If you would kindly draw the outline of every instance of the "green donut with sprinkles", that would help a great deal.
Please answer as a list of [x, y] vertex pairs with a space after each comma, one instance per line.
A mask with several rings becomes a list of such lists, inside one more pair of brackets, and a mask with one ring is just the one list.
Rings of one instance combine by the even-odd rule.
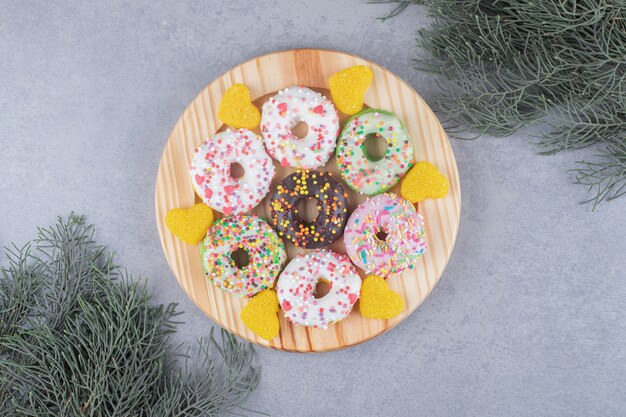
[[[340, 135], [336, 151], [336, 157], [339, 169], [345, 182], [357, 192], [368, 195], [375, 195], [387, 190], [396, 184], [399, 180], [413, 165], [413, 148], [411, 139], [399, 118], [392, 113], [384, 110], [368, 108], [351, 117], [346, 123]], [[383, 157], [379, 159], [374, 158], [369, 155], [365, 146], [365, 139], [371, 134], [377, 134], [387, 142], [387, 148]]]

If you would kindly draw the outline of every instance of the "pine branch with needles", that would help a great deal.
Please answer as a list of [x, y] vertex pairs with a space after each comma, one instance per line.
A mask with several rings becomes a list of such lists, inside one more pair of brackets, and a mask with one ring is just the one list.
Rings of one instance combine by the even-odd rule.
[[175, 304], [153, 305], [144, 284], [134, 279], [114, 264], [106, 248], [94, 242], [94, 229], [79, 216], [72, 215], [52, 227], [39, 229], [38, 237], [23, 248], [13, 247], [6, 252], [7, 261], [0, 275], [0, 416], [212, 416], [238, 409], [258, 384], [259, 374], [251, 345], [242, 343], [224, 331], [219, 339], [212, 334], [199, 342], [197, 349], [182, 350], [171, 345], [170, 336], [176, 331], [178, 312]]
[[578, 161], [576, 183], [589, 186], [593, 196], [584, 202], [593, 202], [594, 209], [600, 202], [613, 200], [623, 195], [626, 172], [623, 168], [626, 133], [626, 2], [622, 0], [378, 0], [373, 3], [389, 3], [394, 7], [383, 20], [396, 16], [411, 5], [426, 5], [428, 15], [434, 19], [432, 27], [418, 29], [417, 42], [423, 54], [415, 60], [416, 68], [438, 75], [443, 92], [436, 99], [436, 106], [446, 117], [444, 124], [452, 134], [462, 137], [471, 131], [474, 136], [485, 133], [506, 137], [524, 127], [538, 123], [545, 125], [547, 131], [538, 139], [542, 154], [550, 154], [594, 145], [604, 147], [603, 156], [595, 161]]

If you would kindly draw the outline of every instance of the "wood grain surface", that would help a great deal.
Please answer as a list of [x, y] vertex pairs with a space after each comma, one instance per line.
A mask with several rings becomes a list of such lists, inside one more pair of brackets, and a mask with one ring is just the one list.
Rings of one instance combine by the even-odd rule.
[[[157, 225], [165, 255], [174, 274], [190, 298], [213, 320], [228, 331], [257, 344], [286, 351], [315, 352], [339, 349], [366, 341], [392, 328], [414, 311], [428, 295], [439, 280], [453, 249], [459, 225], [460, 211], [460, 190], [456, 162], [445, 132], [429, 107], [413, 89], [394, 74], [382, 67], [359, 57], [336, 51], [308, 49], [300, 49], [273, 53], [256, 58], [237, 66], [214, 81], [200, 93], [186, 109], [176, 124], [165, 146], [156, 179], [155, 204]], [[212, 285], [204, 275], [198, 246], [186, 244], [171, 234], [165, 225], [164, 218], [170, 209], [191, 206], [200, 200], [194, 192], [188, 172], [194, 149], [206, 138], [225, 128], [217, 117], [218, 106], [225, 90], [234, 83], [244, 83], [250, 90], [255, 103], [259, 108], [266, 99], [277, 91], [292, 85], [305, 85], [328, 96], [327, 81], [330, 75], [348, 66], [368, 64], [374, 72], [374, 80], [365, 97], [365, 102], [368, 106], [392, 111], [403, 121], [414, 143], [415, 161], [430, 161], [450, 180], [450, 194], [443, 199], [429, 200], [419, 204], [418, 211], [424, 216], [428, 249], [414, 269], [388, 280], [390, 287], [404, 297], [406, 307], [404, 313], [390, 320], [373, 320], [360, 317], [358, 302], [349, 317], [323, 330], [291, 325], [280, 312], [280, 335], [269, 342], [259, 338], [245, 327], [239, 317], [241, 309], [248, 301], [224, 292]], [[282, 167], [275, 161], [276, 173], [271, 190], [287, 175], [296, 170]], [[269, 220], [269, 202], [267, 197], [251, 212]], [[348, 200], [350, 212], [366, 198], [344, 187], [349, 194]], [[285, 242], [289, 259], [299, 253], [307, 251]], [[335, 159], [331, 158], [327, 165], [319, 170], [332, 171], [339, 178]], [[342, 238], [328, 247], [345, 254]], [[399, 194], [399, 184], [390, 190]]]

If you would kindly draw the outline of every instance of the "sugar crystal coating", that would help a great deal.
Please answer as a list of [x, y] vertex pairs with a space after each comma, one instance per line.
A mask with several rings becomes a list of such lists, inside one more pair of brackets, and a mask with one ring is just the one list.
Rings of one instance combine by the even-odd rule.
[[428, 162], [423, 161], [416, 164], [408, 173], [403, 180], [401, 187], [401, 195], [406, 199], [414, 203], [423, 201], [432, 197], [433, 199], [445, 197], [448, 193], [449, 189], [449, 181], [436, 167]]
[[373, 71], [367, 66], [359, 65], [344, 69], [332, 75], [329, 79], [329, 86], [333, 100], [338, 109], [344, 113], [350, 115], [357, 113], [363, 108], [364, 96], [373, 79]]
[[218, 109], [218, 117], [224, 123], [236, 129], [240, 128], [253, 129], [259, 125], [261, 117], [259, 111], [252, 103], [249, 89], [243, 84], [234, 84], [226, 90], [223, 96]]
[[277, 313], [279, 309], [278, 299], [275, 290], [271, 289], [266, 289], [253, 296], [246, 306], [241, 311], [240, 316], [245, 326], [257, 335], [267, 340], [271, 340], [278, 335], [280, 329], [280, 325]]

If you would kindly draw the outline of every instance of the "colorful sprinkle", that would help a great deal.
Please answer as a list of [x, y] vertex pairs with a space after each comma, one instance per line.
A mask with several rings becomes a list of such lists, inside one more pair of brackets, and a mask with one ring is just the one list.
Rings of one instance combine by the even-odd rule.
[[[374, 195], [387, 190], [397, 183], [400, 178], [413, 166], [413, 148], [411, 140], [400, 120], [392, 113], [377, 109], [366, 109], [349, 119], [345, 125], [340, 135], [336, 150], [338, 168], [347, 184], [354, 190], [363, 194]], [[374, 161], [367, 153], [364, 143], [367, 136], [376, 133], [383, 137], [386, 141], [388, 146], [385, 155], [379, 160]]]
[[[219, 220], [210, 228], [201, 248], [204, 269], [207, 277], [214, 285], [225, 291], [233, 293], [238, 296], [251, 296], [262, 290], [272, 287], [275, 279], [286, 259], [286, 253], [282, 242], [271, 227], [263, 220], [256, 216], [248, 216], [239, 214]], [[242, 268], [238, 267], [231, 255], [239, 249], [246, 250], [250, 262]]]
[[[281, 181], [271, 198], [270, 206], [271, 222], [278, 232], [280, 236], [303, 248], [318, 248], [329, 244], [337, 240], [342, 234], [348, 216], [347, 209], [347, 195], [340, 183], [333, 178], [331, 172], [322, 172], [302, 170], [292, 174]], [[305, 221], [298, 213], [298, 205], [305, 198], [314, 198], [317, 202], [318, 217], [311, 222]]]
[[[207, 205], [227, 215], [246, 212], [258, 205], [268, 192], [275, 170], [272, 160], [266, 152], [260, 137], [250, 130], [241, 129], [234, 131], [225, 131], [205, 140], [195, 151], [190, 169], [190, 173], [195, 191]], [[235, 179], [231, 174], [231, 167], [233, 163], [239, 164], [244, 170], [243, 176]]]
[[[311, 169], [325, 165], [335, 148], [339, 127], [338, 117], [332, 102], [320, 94], [303, 86], [295, 86], [280, 91], [263, 105], [262, 112], [261, 130], [268, 153], [284, 166]], [[300, 122], [307, 123], [308, 131], [305, 137], [297, 138], [291, 130]]]
[[344, 242], [347, 252], [354, 264], [367, 272], [383, 277], [393, 276], [413, 267], [414, 262], [423, 254], [427, 246], [425, 240], [425, 230], [422, 216], [417, 213], [414, 206], [409, 202], [394, 194], [381, 194], [367, 200], [357, 207], [348, 220], [344, 234]]
[[[330, 325], [348, 316], [354, 304], [358, 298], [361, 286], [361, 279], [347, 256], [328, 250], [317, 250], [309, 254], [299, 256], [291, 260], [279, 277], [276, 288], [279, 300], [287, 319], [294, 323], [299, 325], [325, 329]], [[319, 279], [325, 280], [330, 287], [329, 293], [316, 299], [315, 290]]]

